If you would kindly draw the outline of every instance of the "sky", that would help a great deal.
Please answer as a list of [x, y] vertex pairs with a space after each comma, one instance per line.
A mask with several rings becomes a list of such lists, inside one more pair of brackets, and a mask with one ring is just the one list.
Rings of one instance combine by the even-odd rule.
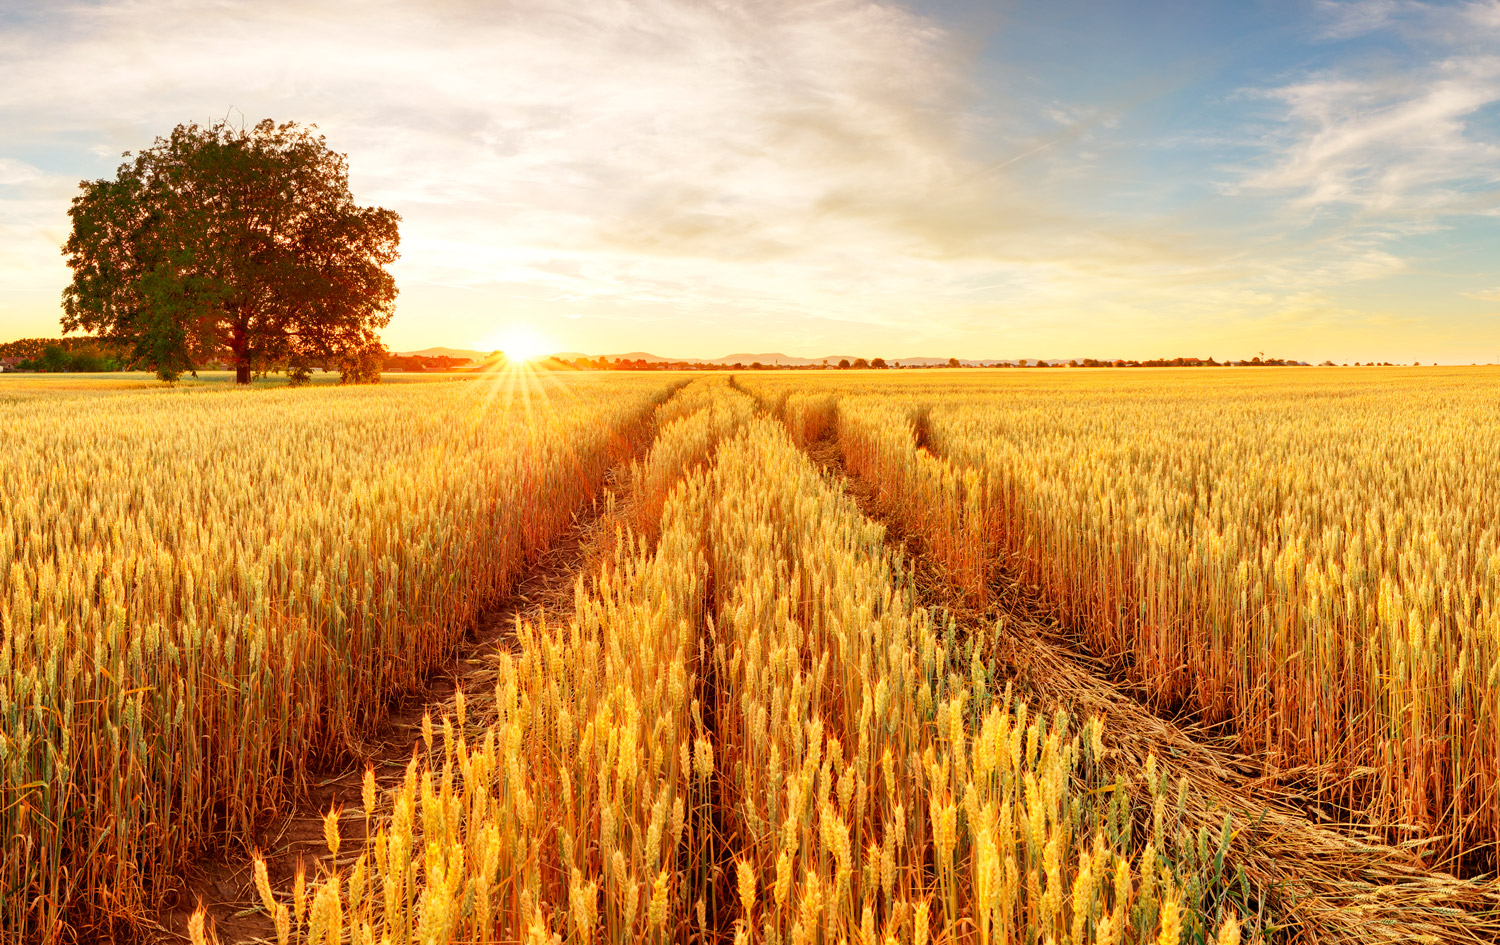
[[839, 0], [425, 0], [108, 0], [94, 3], [0, 0], [0, 339], [58, 335], [69, 203], [81, 180], [112, 176], [122, 157], [184, 122], [288, 120], [314, 124], [349, 161], [354, 198], [401, 214], [400, 299], [384, 340], [394, 351], [443, 346], [489, 350], [527, 331], [559, 350], [710, 358], [734, 352], [1012, 358], [1289, 357], [1315, 361], [1500, 362], [1500, 1], [1325, 0], [972, 2]]

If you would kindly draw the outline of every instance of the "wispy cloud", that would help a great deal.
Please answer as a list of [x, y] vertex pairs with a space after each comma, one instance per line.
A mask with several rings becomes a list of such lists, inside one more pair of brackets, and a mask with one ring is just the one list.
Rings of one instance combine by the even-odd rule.
[[401, 279], [411, 300], [422, 286], [481, 288], [532, 306], [562, 295], [576, 311], [716, 313], [728, 319], [817, 316], [825, 322], [942, 330], [916, 311], [955, 294], [977, 276], [1003, 277], [1013, 302], [1073, 298], [1076, 274], [1125, 281], [1147, 256], [1154, 267], [1202, 264], [1202, 247], [1046, 195], [1044, 172], [1083, 136], [1115, 117], [1093, 105], [1045, 104], [1065, 127], [1029, 137], [1018, 129], [1052, 125], [1046, 114], [1008, 115], [1006, 104], [988, 106], [987, 122], [1016, 122], [1004, 145], [976, 138], [971, 43], [896, 5], [868, 0], [699, 4], [680, 0], [529, 0], [500, 7], [478, 4], [221, 3], [208, 8], [162, 0], [121, 0], [52, 23], [49, 40], [0, 45], [0, 119], [43, 142], [72, 141], [103, 155], [142, 145], [180, 120], [271, 116], [317, 121], [337, 149], [349, 151], [357, 197], [399, 209], [405, 217]]
[[65, 214], [75, 181], [16, 159], [0, 156], [0, 296], [36, 290], [39, 285], [52, 286], [59, 272], [64, 271], [58, 249], [65, 236]]
[[1319, 0], [1314, 7], [1320, 24], [1320, 34], [1323, 39], [1340, 40], [1358, 37], [1390, 26], [1405, 6], [1412, 6], [1395, 0]]
[[1500, 27], [1500, 4], [1493, 0], [1461, 0], [1457, 3], [1438, 0], [1318, 0], [1313, 9], [1321, 39], [1333, 41], [1349, 40], [1383, 31], [1393, 32], [1418, 43], [1483, 46]]
[[1253, 93], [1282, 107], [1281, 126], [1266, 138], [1269, 148], [1260, 166], [1243, 177], [1244, 187], [1288, 193], [1304, 211], [1336, 206], [1374, 216], [1434, 220], [1445, 214], [1470, 212], [1476, 195], [1500, 190], [1500, 138], [1479, 118], [1500, 100], [1500, 0], [1451, 7], [1385, 0], [1320, 5], [1337, 16], [1329, 35], [1352, 36], [1386, 28], [1397, 29], [1412, 43], [1412, 54], [1400, 59], [1378, 58], [1369, 64], [1333, 68]]
[[1120, 196], [1153, 183], [1107, 163], [1144, 145], [1125, 116], [1162, 90], [1148, 79], [1123, 103], [1008, 86], [975, 65], [979, 43], [889, 0], [514, 0], [510, 2], [355, 0], [109, 0], [30, 10], [0, 33], [0, 331], [16, 298], [34, 299], [49, 331], [66, 273], [57, 251], [76, 179], [111, 174], [120, 151], [142, 147], [180, 121], [271, 117], [315, 122], [350, 160], [356, 197], [403, 213], [402, 305], [391, 332], [396, 344], [477, 343], [495, 321], [552, 319], [574, 347], [590, 347], [585, 331], [683, 353], [708, 353], [770, 330], [817, 351], [852, 333], [919, 350], [997, 353], [1014, 338], [1105, 338], [1126, 354], [1143, 334], [1209, 339], [1206, 324], [1262, 326], [1362, 319], [1330, 296], [1335, 290], [1409, 269], [1400, 241], [1458, 214], [1496, 213], [1496, 145], [1477, 119], [1500, 97], [1500, 44], [1474, 40], [1500, 34], [1500, 0], [1442, 10], [1404, 1], [1324, 4], [1313, 27], [1327, 46], [1389, 31], [1421, 48], [1395, 66], [1331, 66], [1252, 93], [1272, 124], [1257, 159], [1239, 167], [1234, 194], [1177, 212]]
[[657, 297], [666, 283], [726, 281], [723, 292], [739, 297], [743, 287], [728, 268], [754, 265], [796, 269], [789, 295], [831, 269], [884, 269], [893, 241], [906, 240], [869, 215], [830, 210], [853, 193], [916, 204], [970, 169], [960, 115], [968, 90], [961, 47], [933, 24], [892, 5], [854, 0], [709, 4], [591, 0], [507, 4], [277, 3], [199, 5], [133, 0], [76, 11], [50, 26], [50, 43], [16, 35], [0, 47], [0, 118], [38, 141], [78, 140], [104, 154], [142, 145], [180, 120], [233, 116], [314, 119], [350, 159], [359, 198], [399, 208], [406, 215], [403, 278], [445, 284], [539, 282], [574, 294]]
[[[1345, 53], [1313, 72], [1293, 73], [1279, 85], [1243, 90], [1243, 98], [1264, 105], [1256, 138], [1243, 143], [1251, 157], [1237, 169], [1228, 193], [1236, 201], [1265, 207], [1264, 233], [1297, 249], [1280, 256], [1262, 256], [1258, 281], [1315, 297], [1348, 287], [1345, 293], [1431, 264], [1423, 258], [1435, 236], [1500, 214], [1500, 138], [1493, 118], [1500, 103], [1500, 0], [1445, 5], [1396, 0], [1320, 3], [1317, 12], [1324, 42], [1351, 44]], [[1348, 325], [1373, 318], [1387, 330], [1407, 325], [1416, 316], [1375, 315], [1388, 306], [1365, 294], [1365, 310], [1342, 313]], [[1340, 309], [1329, 297], [1323, 312], [1331, 315]], [[1469, 344], [1489, 343], [1488, 337], [1470, 336]], [[1435, 291], [1451, 299], [1452, 287]], [[1460, 294], [1487, 299], [1483, 291]], [[1287, 295], [1279, 307], [1291, 311]], [[1470, 278], [1455, 272], [1450, 281]]]
[[1245, 186], [1294, 193], [1300, 206], [1344, 205], [1375, 213], [1433, 216], [1462, 210], [1473, 190], [1500, 186], [1500, 146], [1467, 120], [1478, 111], [1500, 101], [1500, 55], [1449, 58], [1413, 72], [1356, 79], [1324, 74], [1266, 92], [1267, 97], [1286, 105], [1288, 127], [1269, 165], [1248, 177]]

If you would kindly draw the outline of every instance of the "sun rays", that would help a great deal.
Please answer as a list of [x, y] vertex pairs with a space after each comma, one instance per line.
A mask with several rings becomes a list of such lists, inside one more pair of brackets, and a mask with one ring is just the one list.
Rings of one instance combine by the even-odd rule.
[[513, 324], [505, 327], [494, 333], [491, 337], [494, 350], [504, 354], [507, 361], [514, 363], [522, 363], [533, 362], [557, 350], [556, 341], [525, 324]]
[[573, 401], [577, 393], [555, 376], [558, 372], [543, 362], [556, 347], [550, 338], [525, 325], [512, 325], [498, 331], [491, 337], [496, 349], [483, 367], [480, 383], [484, 390], [478, 406], [477, 416], [481, 422], [491, 422], [497, 415], [508, 418], [518, 410], [525, 422], [531, 423], [539, 417], [556, 411], [560, 401]]

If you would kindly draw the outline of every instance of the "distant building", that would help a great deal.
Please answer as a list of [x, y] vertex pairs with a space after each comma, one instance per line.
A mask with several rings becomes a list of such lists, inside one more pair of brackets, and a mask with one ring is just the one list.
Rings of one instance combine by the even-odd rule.
[[0, 372], [14, 371], [18, 370], [20, 363], [26, 359], [18, 357], [0, 357]]

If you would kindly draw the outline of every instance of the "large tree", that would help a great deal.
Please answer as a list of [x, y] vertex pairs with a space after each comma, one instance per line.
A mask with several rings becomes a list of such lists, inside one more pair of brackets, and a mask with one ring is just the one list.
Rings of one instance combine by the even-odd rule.
[[387, 209], [357, 206], [349, 192], [347, 162], [309, 127], [265, 121], [251, 127], [181, 125], [119, 167], [115, 178], [83, 183], [71, 207], [72, 232], [63, 249], [74, 277], [63, 293], [63, 327], [126, 343], [168, 381], [207, 360], [227, 357], [235, 366], [237, 384], [248, 384], [254, 374], [280, 365], [301, 374], [314, 362], [344, 365], [346, 377], [369, 378], [369, 371], [348, 370], [381, 349], [376, 330], [389, 322], [398, 290], [387, 268], [397, 259], [399, 215]]

